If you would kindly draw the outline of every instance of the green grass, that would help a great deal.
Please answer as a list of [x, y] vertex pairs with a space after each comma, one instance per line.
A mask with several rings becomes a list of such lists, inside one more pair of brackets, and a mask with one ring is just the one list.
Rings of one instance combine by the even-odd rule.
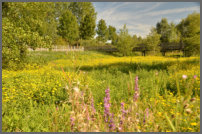
[[[36, 132], [87, 131], [110, 131], [103, 119], [105, 90], [110, 87], [110, 96], [111, 110], [114, 114], [114, 121], [119, 125], [120, 107], [120, 103], [124, 101], [126, 110], [133, 105], [132, 99], [133, 99], [135, 83], [135, 77], [138, 76], [139, 80], [138, 82], [140, 91], [140, 96], [137, 103], [139, 109], [135, 109], [127, 115], [127, 119], [132, 118], [132, 121], [125, 121], [125, 127], [123, 131], [151, 131], [159, 132], [172, 131], [187, 132], [191, 131], [196, 132], [200, 132], [200, 64], [200, 57], [183, 58], [161, 57], [143, 57], [139, 56], [125, 57], [116, 57], [107, 53], [89, 52], [70, 52], [66, 53], [60, 52], [30, 52], [28, 59], [28, 64], [24, 70], [12, 71], [3, 69], [2, 81], [3, 85], [2, 130], [8, 132], [20, 131], [29, 132]], [[94, 125], [86, 121], [87, 113], [83, 113], [83, 108], [73, 103], [74, 102], [83, 103], [90, 106], [90, 98], [94, 97], [94, 103], [97, 114], [95, 115], [96, 121]], [[77, 86], [85, 95], [83, 102], [74, 98], [75, 93], [72, 89]], [[146, 124], [143, 123], [145, 108], [149, 108], [150, 116]], [[75, 125], [72, 129], [70, 117], [75, 117]], [[137, 116], [132, 114], [136, 112], [139, 113], [139, 122], [136, 121]], [[181, 75], [187, 75], [188, 79], [183, 79]], [[193, 79], [193, 75], [197, 75], [197, 80]], [[197, 99], [193, 102], [189, 100], [194, 98]], [[83, 127], [79, 122], [85, 122]], [[122, 130], [113, 130], [117, 132]], [[68, 101], [73, 99], [73, 102]], [[185, 105], [188, 105], [185, 109]], [[179, 97], [179, 92], [181, 93]]]

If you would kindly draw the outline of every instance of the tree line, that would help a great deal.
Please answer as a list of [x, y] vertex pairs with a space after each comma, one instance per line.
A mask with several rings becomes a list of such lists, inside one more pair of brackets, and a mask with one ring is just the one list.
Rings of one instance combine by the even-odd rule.
[[[7, 67], [17, 63], [17, 64], [26, 60], [27, 52], [28, 47], [35, 49], [39, 47], [51, 48], [55, 45], [81, 45], [85, 46], [90, 45], [103, 45], [107, 40], [111, 40], [113, 45], [124, 55], [129, 55], [132, 53], [132, 49], [139, 44], [145, 44], [147, 49], [157, 52], [160, 50], [159, 43], [170, 43], [175, 42], [177, 43], [182, 42], [186, 45], [185, 49], [189, 50], [189, 55], [198, 54], [200, 53], [200, 13], [194, 13], [187, 16], [187, 18], [181, 20], [180, 24], [168, 23], [167, 18], [162, 18], [162, 20], [156, 24], [156, 26], [151, 29], [149, 34], [145, 38], [130, 35], [125, 24], [122, 29], [117, 30], [114, 26], [107, 25], [104, 19], [99, 20], [97, 26], [96, 24], [97, 14], [93, 5], [91, 2], [3, 2], [2, 5], [2, 53], [3, 67]], [[97, 34], [96, 38], [93, 37]]]

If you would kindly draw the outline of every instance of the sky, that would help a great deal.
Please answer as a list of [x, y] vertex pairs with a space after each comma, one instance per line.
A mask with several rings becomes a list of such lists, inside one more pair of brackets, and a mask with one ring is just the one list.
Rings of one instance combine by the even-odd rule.
[[178, 24], [181, 20], [182, 19], [187, 17], [187, 15], [193, 13], [194, 11], [199, 12], [200, 12], [200, 3], [198, 2], [93, 2], [93, 4], [97, 13], [97, 24], [100, 19], [104, 19], [107, 25], [111, 25], [115, 27], [118, 30], [122, 28], [125, 23], [129, 31], [129, 34], [133, 35], [135, 34], [138, 36], [147, 37], [145, 36], [149, 34], [151, 28], [156, 26], [156, 23], [161, 21], [162, 18], [167, 18], [169, 23], [172, 22], [176, 24]]

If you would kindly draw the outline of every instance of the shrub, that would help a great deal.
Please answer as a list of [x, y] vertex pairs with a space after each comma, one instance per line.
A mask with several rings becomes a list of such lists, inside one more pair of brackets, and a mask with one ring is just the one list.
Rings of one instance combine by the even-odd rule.
[[79, 40], [80, 47], [81, 46], [85, 46], [83, 47], [88, 46], [95, 46], [99, 43], [94, 39], [92, 40]]

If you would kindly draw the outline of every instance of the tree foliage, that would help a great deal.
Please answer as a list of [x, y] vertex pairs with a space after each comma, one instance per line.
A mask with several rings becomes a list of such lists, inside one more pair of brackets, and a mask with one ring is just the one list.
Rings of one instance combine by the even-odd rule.
[[39, 3], [31, 2], [23, 3], [8, 2], [4, 3], [2, 9], [3, 9], [2, 24], [3, 27], [2, 32], [3, 36], [2, 41], [2, 49], [3, 67], [9, 67], [14, 66], [19, 63], [25, 60], [27, 52], [27, 48], [29, 47], [35, 49], [41, 46], [49, 48], [52, 44], [52, 36], [55, 31], [54, 32], [54, 28], [49, 31], [49, 29], [44, 27], [48, 25], [48, 23], [53, 24], [54, 24], [49, 15], [47, 14], [52, 13], [52, 10], [51, 5], [43, 3]]
[[80, 25], [79, 29], [80, 33], [80, 38], [83, 39], [88, 40], [93, 38], [95, 34], [95, 28], [96, 26], [94, 18], [89, 14], [87, 14], [81, 22]]
[[95, 34], [96, 21], [96, 17], [97, 13], [95, 11], [93, 4], [90, 2], [71, 2], [69, 6], [69, 10], [76, 16], [78, 25], [79, 25], [79, 31], [80, 39], [88, 39], [92, 38]]
[[129, 35], [128, 30], [126, 27], [126, 26], [125, 24], [121, 30], [120, 28], [120, 32], [118, 36], [118, 41], [116, 47], [117, 45], [117, 48], [123, 55], [124, 56], [130, 55], [132, 52], [132, 50], [134, 46], [132, 37]]
[[80, 24], [87, 14], [91, 16], [95, 19], [96, 19], [97, 12], [96, 14], [93, 4], [90, 2], [71, 2], [69, 6], [69, 10], [76, 16], [79, 26]]
[[168, 42], [169, 36], [168, 37], [169, 30], [169, 26], [168, 22], [166, 18], [162, 18], [161, 21], [156, 24], [157, 33], [161, 35], [161, 38], [160, 39], [162, 43], [167, 42]]
[[108, 27], [108, 40], [111, 40], [113, 45], [116, 44], [117, 40], [117, 37], [116, 28], [110, 25]]
[[77, 23], [76, 18], [72, 13], [72, 12], [67, 10], [67, 11], [63, 13], [59, 20], [58, 33], [61, 36], [67, 41], [71, 44], [73, 41], [78, 40], [79, 36], [79, 28]]
[[183, 19], [182, 20], [177, 26], [177, 27], [181, 34], [181, 40], [185, 45], [185, 50], [188, 51], [188, 56], [196, 54], [200, 54], [200, 14], [195, 12], [187, 16], [187, 18]]
[[160, 51], [160, 45], [159, 47], [160, 41], [160, 36], [161, 38], [160, 34], [158, 34], [156, 29], [154, 28], [152, 28], [150, 33], [149, 34], [146, 38], [145, 42], [147, 49], [153, 51], [155, 53]]
[[169, 26], [168, 35], [168, 42], [171, 43], [179, 43], [180, 41], [180, 33], [176, 27], [177, 26], [173, 23], [172, 22]]
[[106, 42], [108, 38], [108, 30], [105, 20], [101, 19], [102, 20], [99, 20], [97, 27], [97, 31], [96, 31], [98, 35], [97, 38], [100, 42], [101, 41]]

